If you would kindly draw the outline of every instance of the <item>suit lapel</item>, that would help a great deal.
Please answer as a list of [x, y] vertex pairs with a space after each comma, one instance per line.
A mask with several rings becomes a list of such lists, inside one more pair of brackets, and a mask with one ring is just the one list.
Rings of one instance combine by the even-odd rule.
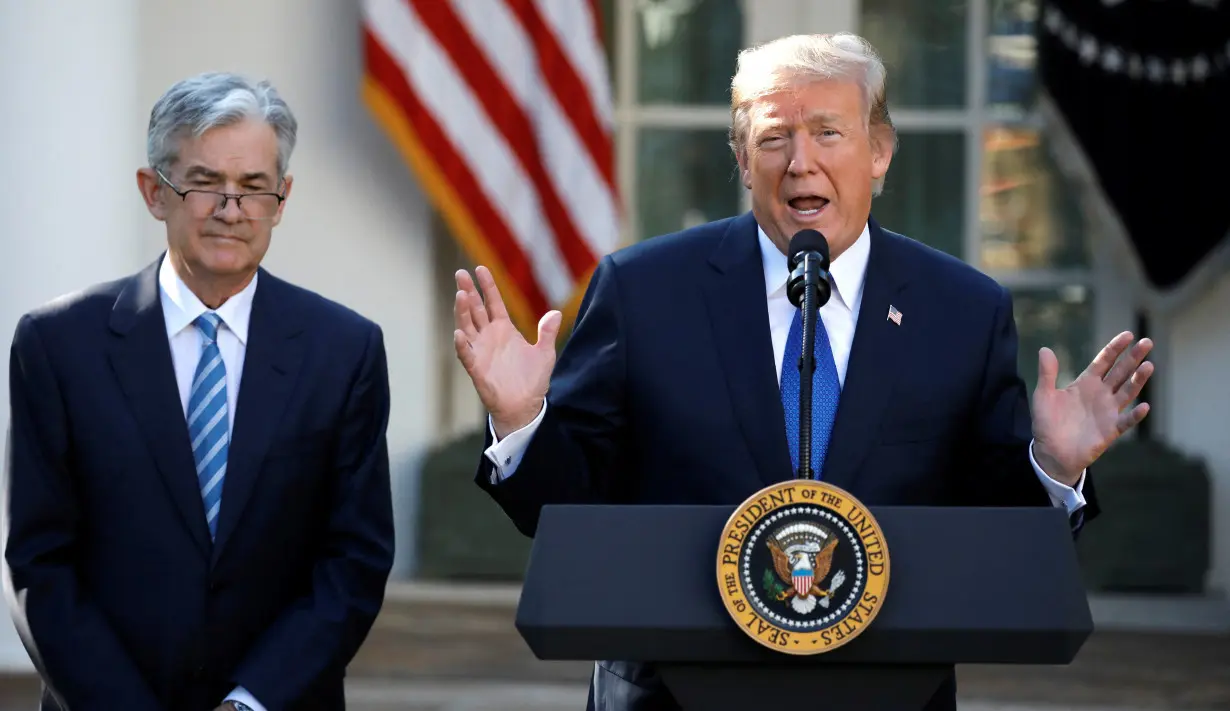
[[790, 478], [792, 471], [785, 435], [785, 426], [768, 319], [765, 281], [756, 232], [756, 223], [750, 212], [732, 221], [710, 261], [715, 271], [705, 285], [707, 305], [718, 356], [723, 367], [737, 420], [755, 462], [760, 478], [766, 485]]
[[900, 237], [886, 233], [872, 220], [869, 225], [871, 245], [858, 320], [822, 480], [847, 490], [852, 487], [859, 467], [878, 435], [880, 423], [887, 408], [896, 379], [898, 361], [905, 357], [903, 331], [909, 325], [908, 315], [900, 326], [887, 319], [890, 305], [896, 306], [905, 314], [910, 310], [903, 300], [908, 276], [899, 259]]
[[215, 563], [240, 522], [245, 507], [256, 485], [261, 465], [291, 394], [303, 357], [304, 339], [298, 337], [303, 329], [297, 313], [287, 307], [289, 296], [287, 286], [261, 269], [253, 299], [248, 341], [236, 410], [213, 557]]
[[210, 543], [203, 502], [198, 488], [188, 431], [178, 390], [161, 303], [158, 282], [159, 260], [130, 279], [117, 299], [111, 315], [110, 327], [118, 337], [109, 348], [109, 359], [133, 416], [141, 429], [167, 492], [203, 555], [209, 555]]

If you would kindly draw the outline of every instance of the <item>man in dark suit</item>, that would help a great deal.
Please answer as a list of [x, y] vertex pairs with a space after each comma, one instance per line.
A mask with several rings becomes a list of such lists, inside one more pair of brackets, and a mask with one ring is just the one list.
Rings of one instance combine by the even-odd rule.
[[273, 276], [259, 266], [292, 185], [285, 168], [295, 142], [296, 119], [272, 87], [224, 74], [206, 74], [176, 84], [154, 106], [149, 126], [149, 167], [138, 171], [138, 186], [152, 216], [167, 224], [167, 253], [139, 273], [67, 296], [23, 316], [16, 329], [10, 371], [12, 417], [5, 480], [6, 592], [20, 634], [44, 682], [43, 708], [78, 711], [341, 710], [344, 673], [379, 611], [394, 551], [386, 434], [390, 398], [381, 328], [352, 311]]
[[[880, 227], [870, 216], [871, 201], [887, 172], [896, 141], [885, 103], [883, 67], [871, 46], [853, 35], [787, 37], [743, 54], [732, 87], [732, 145], [753, 206], [751, 213], [649, 240], [603, 258], [592, 279], [570, 339], [555, 365], [554, 342], [561, 316], [551, 311], [540, 321], [537, 345], [530, 345], [513, 329], [488, 269], [477, 269], [485, 304], [467, 272], [458, 272], [455, 347], [490, 415], [490, 434], [476, 479], [524, 533], [533, 536], [542, 505], [562, 503], [738, 504], [764, 486], [793, 477], [797, 460], [797, 408], [800, 313], [786, 297], [786, 248], [795, 232], [809, 228], [825, 234], [832, 253], [831, 294], [817, 326], [812, 459], [819, 478], [849, 491], [866, 505], [1054, 505], [1069, 511], [1075, 532], [1098, 512], [1086, 469], [1113, 440], [1144, 417], [1148, 405], [1131, 406], [1151, 372], [1146, 338], [1129, 350], [1132, 333], [1117, 336], [1074, 383], [1057, 390], [1058, 362], [1049, 348], [1041, 351], [1033, 415], [1016, 367], [1018, 347], [1009, 293], [963, 262]], [[589, 708], [598, 711], [676, 708], [652, 665], [600, 661], [591, 684]], [[930, 710], [955, 708], [955, 682], [951, 676], [930, 701]]]

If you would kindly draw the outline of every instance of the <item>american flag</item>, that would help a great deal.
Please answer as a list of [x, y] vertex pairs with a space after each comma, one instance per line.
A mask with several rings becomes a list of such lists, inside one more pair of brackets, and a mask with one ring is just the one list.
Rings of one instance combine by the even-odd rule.
[[363, 0], [364, 78], [363, 99], [374, 117], [393, 141], [470, 259], [491, 269], [515, 323], [528, 335], [536, 333], [537, 320], [550, 308], [563, 309], [567, 325], [599, 257], [618, 247], [620, 210], [614, 167], [612, 94], [603, 45], [597, 0]]
[[901, 312], [897, 310], [895, 306], [891, 305], [890, 304], [887, 318], [897, 325], [901, 325], [902, 320], [902, 316]]

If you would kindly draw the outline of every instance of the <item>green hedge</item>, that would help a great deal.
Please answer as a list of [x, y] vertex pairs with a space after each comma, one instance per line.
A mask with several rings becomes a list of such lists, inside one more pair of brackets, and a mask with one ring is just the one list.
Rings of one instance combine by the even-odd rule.
[[483, 452], [484, 432], [480, 429], [434, 449], [424, 460], [420, 481], [417, 547], [418, 577], [431, 579], [521, 581], [528, 558], [531, 541], [517, 530], [494, 501], [474, 483], [474, 475]]
[[[1095, 591], [1182, 593], [1201, 594], [1210, 565], [1210, 478], [1204, 462], [1186, 456], [1160, 441], [1123, 440], [1104, 454], [1091, 469], [1103, 513], [1084, 528], [1076, 544], [1087, 586]], [[483, 449], [484, 433], [478, 430], [433, 449], [425, 459], [420, 479], [418, 547], [419, 577], [433, 579], [521, 581], [531, 545], [473, 479]]]
[[1101, 515], [1083, 529], [1076, 545], [1088, 587], [1093, 590], [1123, 592], [1202, 593], [1210, 563], [1210, 480], [1206, 465], [1157, 440], [1123, 440], [1106, 452], [1090, 470], [1102, 510]]

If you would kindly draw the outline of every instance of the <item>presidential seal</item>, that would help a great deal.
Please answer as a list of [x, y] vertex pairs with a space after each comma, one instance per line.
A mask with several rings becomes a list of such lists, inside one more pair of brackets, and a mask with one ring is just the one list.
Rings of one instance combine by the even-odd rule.
[[728, 611], [740, 628], [761, 644], [788, 654], [807, 655], [832, 651], [858, 636], [873, 621], [884, 601], [889, 579], [889, 555], [881, 530], [870, 512], [848, 492], [823, 482], [791, 479], [766, 488], [749, 498], [733, 513], [723, 530], [718, 552], [717, 575], [721, 596]]

